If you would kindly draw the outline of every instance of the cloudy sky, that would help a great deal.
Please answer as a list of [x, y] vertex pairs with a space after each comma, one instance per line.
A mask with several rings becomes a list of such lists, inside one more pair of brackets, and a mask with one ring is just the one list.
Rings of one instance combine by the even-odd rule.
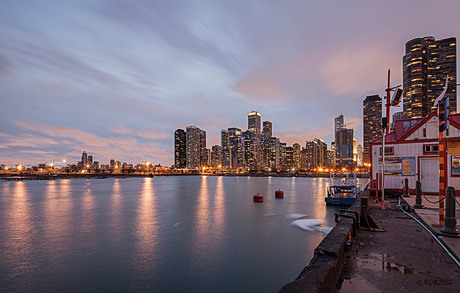
[[124, 1], [120, 0], [42, 1], [5, 0], [0, 2], [0, 164], [36, 165], [41, 162], [76, 163], [84, 150], [105, 165], [111, 158], [133, 164], [145, 161], [168, 166], [173, 164], [173, 133], [178, 128], [195, 125], [207, 131], [207, 148], [220, 143], [220, 130], [232, 127], [247, 129], [247, 113], [253, 110], [260, 112], [263, 120], [272, 121], [274, 135], [290, 145], [319, 137], [329, 144], [333, 138], [333, 119], [342, 111], [346, 121], [354, 131], [358, 142], [362, 142], [362, 103], [367, 95], [378, 94], [383, 97], [387, 81], [387, 70], [391, 69], [391, 84], [402, 84], [402, 59], [407, 41], [416, 37], [433, 36], [437, 39], [460, 36], [460, 1], [349, 0], [345, 1], [319, 0], [288, 1], [272, 0], [174, 1]]

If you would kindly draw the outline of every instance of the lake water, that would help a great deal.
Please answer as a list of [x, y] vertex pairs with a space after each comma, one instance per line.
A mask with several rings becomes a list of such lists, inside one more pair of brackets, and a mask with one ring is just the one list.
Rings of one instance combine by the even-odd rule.
[[[116, 179], [78, 179], [47, 181], [26, 181], [22, 182], [0, 181], [0, 292], [128, 292], [276, 292], [286, 283], [292, 281], [309, 262], [315, 248], [334, 224], [335, 207], [326, 207], [324, 200], [329, 178], [178, 176], [170, 177]], [[258, 193], [264, 196], [264, 203], [253, 203], [252, 196]], [[284, 199], [275, 199], [274, 192], [279, 189], [284, 191]], [[368, 179], [359, 179], [363, 186]]]

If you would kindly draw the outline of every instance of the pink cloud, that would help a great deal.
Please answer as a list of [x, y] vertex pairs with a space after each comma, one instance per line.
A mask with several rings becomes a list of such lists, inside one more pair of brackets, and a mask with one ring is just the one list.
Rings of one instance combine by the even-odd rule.
[[226, 128], [227, 126], [231, 124], [231, 120], [226, 119], [219, 117], [218, 117], [207, 116], [202, 118], [203, 128], [205, 130], [210, 131], [218, 129]]
[[22, 150], [19, 152], [23, 153], [40, 154], [53, 154], [54, 156], [55, 152], [51, 151], [34, 150]]
[[4, 134], [0, 136], [7, 137], [6, 141], [0, 145], [0, 148], [21, 147], [30, 147], [34, 148], [41, 147], [58, 144], [58, 141], [52, 139], [34, 135], [29, 134], [7, 135]]
[[46, 84], [40, 83], [36, 85], [39, 90], [48, 94], [61, 95], [67, 95], [73, 92], [73, 89], [70, 87], [66, 87], [61, 85], [51, 84]]
[[321, 128], [323, 129], [313, 130], [294, 131], [290, 131], [279, 133], [274, 133], [273, 136], [278, 137], [279, 137], [281, 142], [285, 143], [289, 146], [291, 146], [295, 143], [299, 143], [301, 146], [305, 146], [305, 142], [308, 141], [312, 140], [315, 138], [320, 138], [331, 134], [332, 133], [332, 129], [327, 129]]
[[151, 109], [158, 114], [167, 114], [167, 112], [162, 107], [156, 106], [152, 106]]
[[166, 139], [170, 138], [173, 134], [163, 132], [156, 130], [138, 130], [126, 127], [123, 123], [118, 123], [116, 127], [109, 128], [112, 132], [124, 135], [131, 135], [148, 139], [156, 140], [157, 139]]
[[[90, 132], [83, 131], [70, 126], [58, 126], [48, 125], [32, 120], [23, 120], [9, 119], [13, 124], [27, 130], [47, 135], [48, 137], [30, 134], [22, 134], [13, 136], [4, 134], [0, 134], [1, 136], [6, 137], [6, 142], [0, 145], [3, 148], [28, 147], [34, 149], [26, 152], [32, 155], [36, 155], [50, 153], [55, 153], [52, 148], [58, 146], [65, 146], [69, 151], [61, 156], [69, 158], [68, 163], [72, 163], [72, 160], [77, 160], [81, 155], [82, 150], [95, 155], [94, 159], [104, 164], [109, 162], [110, 158], [135, 164], [141, 161], [146, 155], [155, 159], [157, 163], [168, 165], [172, 163], [172, 150], [160, 148], [155, 142], [141, 143], [134, 136], [155, 139], [162, 139], [170, 137], [172, 135], [156, 131], [145, 130], [139, 131], [130, 129], [121, 124], [114, 130], [126, 136], [122, 137], [102, 137]], [[37, 160], [37, 157], [32, 156], [27, 158], [27, 160]], [[8, 161], [8, 158], [4, 158], [0, 157], [4, 161]]]
[[63, 126], [58, 126], [46, 125], [36, 121], [30, 120], [17, 120], [11, 118], [10, 121], [14, 124], [25, 129], [29, 130], [43, 133], [56, 138], [70, 138], [81, 142], [86, 144], [95, 145], [106, 146], [103, 140], [99, 137], [89, 132], [86, 132], [73, 127]]
[[274, 80], [271, 80], [265, 76], [260, 75], [256, 72], [251, 74], [238, 81], [234, 87], [235, 90], [243, 94], [261, 99], [274, 100], [274, 101], [279, 100], [286, 99], [287, 97], [285, 93], [277, 86]]

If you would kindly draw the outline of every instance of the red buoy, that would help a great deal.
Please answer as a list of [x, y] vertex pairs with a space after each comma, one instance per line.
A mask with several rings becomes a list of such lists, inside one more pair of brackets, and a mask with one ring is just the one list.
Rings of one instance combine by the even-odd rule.
[[284, 198], [284, 192], [280, 190], [276, 191], [275, 192], [275, 197], [278, 198]]
[[253, 196], [253, 201], [256, 202], [263, 202], [263, 196], [258, 194]]

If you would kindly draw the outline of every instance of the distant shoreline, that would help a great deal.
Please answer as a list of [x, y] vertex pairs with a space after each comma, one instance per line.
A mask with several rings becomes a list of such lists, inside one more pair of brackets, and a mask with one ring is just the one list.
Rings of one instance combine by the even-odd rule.
[[[198, 174], [186, 173], [163, 173], [141, 174], [122, 174], [104, 173], [72, 174], [68, 173], [64, 174], [12, 174], [0, 174], [0, 180], [10, 181], [33, 180], [46, 180], [69, 179], [96, 179], [119, 178], [137, 178], [148, 177], [171, 176], [227, 176], [234, 177], [238, 176], [245, 177], [297, 177], [328, 178], [330, 177], [329, 173], [325, 174], [300, 174], [284, 173], [279, 173], [208, 173]], [[369, 178], [369, 174], [358, 174], [357, 178]], [[345, 177], [345, 174], [336, 174], [335, 177]]]

